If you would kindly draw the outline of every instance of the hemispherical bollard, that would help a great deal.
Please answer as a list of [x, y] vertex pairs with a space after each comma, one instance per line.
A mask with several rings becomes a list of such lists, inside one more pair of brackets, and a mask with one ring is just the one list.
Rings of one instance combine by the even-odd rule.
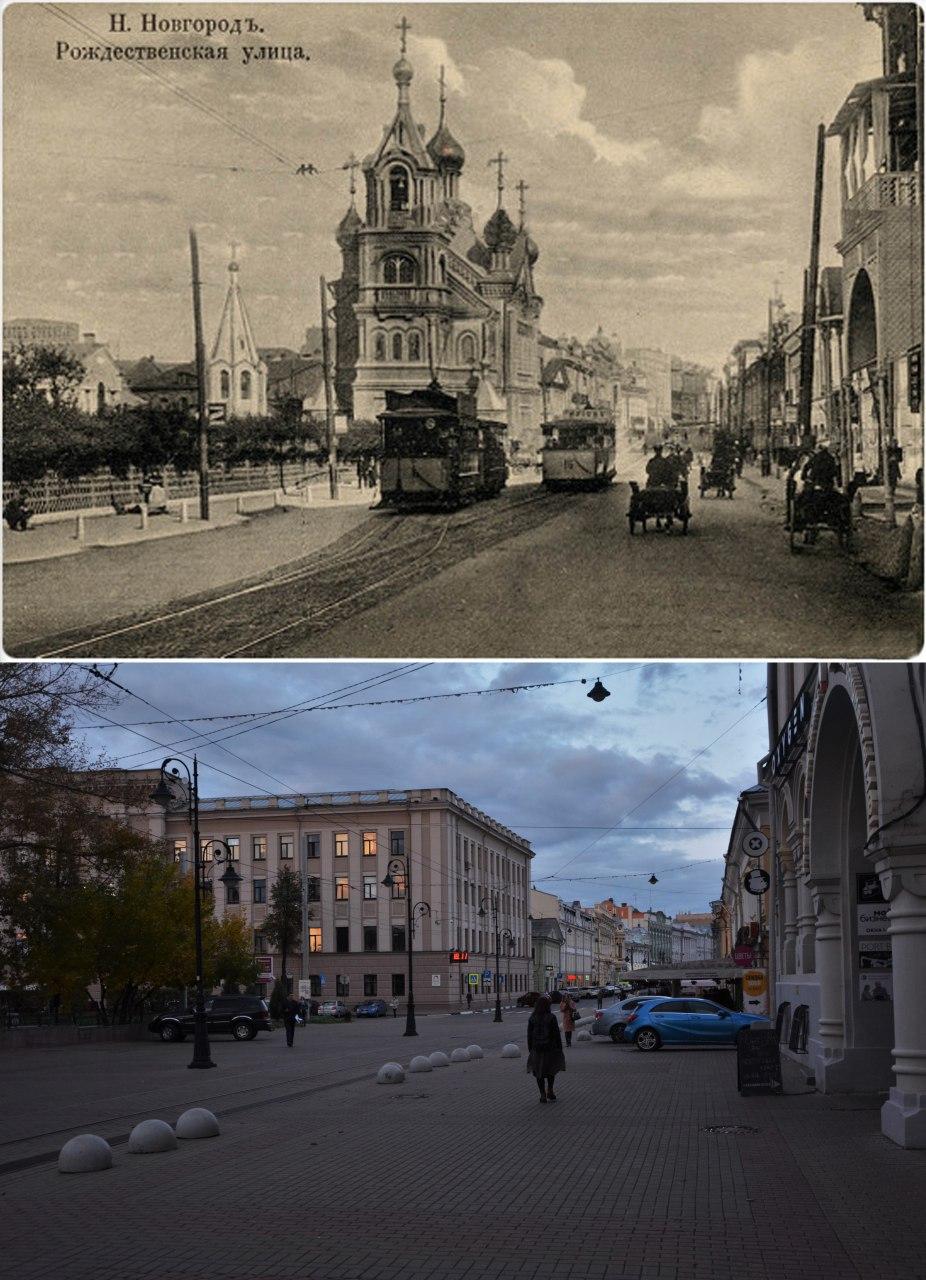
[[434, 1051], [429, 1056], [429, 1060], [433, 1068], [449, 1067], [450, 1061], [446, 1053], [439, 1051]]
[[380, 1084], [394, 1084], [403, 1082], [405, 1078], [405, 1071], [401, 1064], [393, 1062], [388, 1062], [379, 1069], [377, 1076], [377, 1082]]
[[130, 1154], [151, 1154], [176, 1149], [178, 1145], [177, 1137], [169, 1124], [156, 1118], [138, 1123], [132, 1130], [129, 1137], [128, 1150]]
[[592, 1033], [586, 1029], [578, 1031], [576, 1038], [578, 1042], [590, 1042], [592, 1039]]
[[409, 1069], [409, 1073], [428, 1072], [433, 1071], [433, 1065], [428, 1056], [422, 1055], [416, 1055], [410, 1060]]
[[501, 1056], [508, 1058], [519, 1058], [521, 1055], [521, 1051], [520, 1046], [514, 1043], [509, 1043], [504, 1045], [501, 1051]]
[[470, 1060], [470, 1055], [467, 1049], [461, 1047], [455, 1049], [451, 1052], [450, 1059], [451, 1063], [456, 1063], [465, 1062]]
[[467, 1051], [469, 1055], [470, 1059], [482, 1059], [484, 1056], [483, 1052], [480, 1046], [474, 1044], [467, 1046]]
[[75, 1137], [66, 1142], [59, 1153], [58, 1166], [60, 1173], [79, 1173], [97, 1171], [111, 1168], [113, 1164], [113, 1152], [107, 1141], [101, 1137], [91, 1134], [84, 1134]]
[[176, 1125], [176, 1134], [179, 1139], [187, 1139], [206, 1138], [220, 1135], [220, 1130], [218, 1120], [212, 1112], [204, 1108], [194, 1107], [184, 1112], [179, 1118]]

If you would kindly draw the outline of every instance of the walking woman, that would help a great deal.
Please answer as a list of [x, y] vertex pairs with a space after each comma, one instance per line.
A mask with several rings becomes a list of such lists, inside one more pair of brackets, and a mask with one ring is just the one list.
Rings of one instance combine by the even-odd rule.
[[541, 995], [536, 1001], [527, 1026], [528, 1053], [527, 1072], [535, 1076], [540, 1094], [540, 1102], [557, 1101], [553, 1086], [556, 1074], [566, 1067], [558, 1022], [551, 1009], [551, 1002], [548, 995]]
[[571, 1047], [578, 1009], [577, 1005], [568, 993], [563, 994], [560, 1006], [562, 1021], [562, 1030], [565, 1035], [566, 1047]]

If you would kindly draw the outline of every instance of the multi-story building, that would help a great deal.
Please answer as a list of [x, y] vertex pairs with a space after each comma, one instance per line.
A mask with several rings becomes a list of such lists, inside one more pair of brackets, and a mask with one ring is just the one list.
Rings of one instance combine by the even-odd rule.
[[625, 354], [628, 361], [642, 371], [648, 394], [648, 416], [652, 421], [655, 430], [662, 439], [661, 432], [672, 423], [672, 393], [671, 356], [660, 349], [641, 347], [627, 349]]
[[670, 922], [671, 934], [671, 961], [673, 965], [713, 959], [711, 926], [691, 924], [676, 917]]
[[663, 911], [659, 910], [646, 912], [646, 924], [649, 937], [649, 964], [654, 966], [671, 964], [672, 959], [672, 948], [671, 921]]
[[557, 981], [557, 975], [562, 973], [562, 950], [565, 937], [559, 921], [558, 914], [542, 917], [531, 917], [531, 990], [542, 992], [553, 989]]
[[78, 342], [80, 338], [80, 329], [77, 323], [55, 320], [20, 318], [3, 322], [3, 348], [6, 353], [18, 347], [69, 347]]
[[[298, 795], [226, 797], [200, 801], [200, 828], [208, 867], [220, 840], [228, 845], [241, 885], [229, 890], [216, 885], [213, 911], [239, 913], [251, 926], [262, 969], [261, 985], [267, 993], [280, 974], [280, 962], [261, 933], [275, 879], [282, 867], [291, 867], [304, 881], [307, 906], [307, 932], [300, 954], [288, 961], [289, 978], [308, 981], [312, 994], [357, 1002], [365, 996], [407, 996], [408, 898], [412, 897], [415, 1003], [426, 1008], [458, 1008], [467, 991], [488, 997], [496, 992], [495, 931], [500, 931], [498, 987], [503, 993], [527, 991], [530, 977], [529, 872], [532, 850], [528, 842], [446, 788], [399, 791], [378, 790]], [[169, 812], [153, 835], [168, 840], [180, 864], [190, 865], [191, 835], [186, 812]], [[388, 889], [382, 884], [389, 870], [394, 882]]]
[[596, 925], [594, 968], [593, 982], [599, 984], [611, 984], [618, 980], [624, 967], [624, 930], [619, 920], [609, 912], [596, 905], [591, 909]]
[[498, 206], [479, 234], [475, 229], [472, 208], [462, 200], [459, 187], [466, 154], [447, 125], [445, 92], [441, 83], [439, 122], [429, 142], [413, 116], [409, 94], [414, 71], [406, 56], [404, 27], [401, 54], [392, 71], [399, 95], [396, 110], [376, 149], [362, 163], [367, 195], [363, 218], [352, 201], [336, 232], [342, 255], [341, 279], [333, 285], [337, 331], [337, 390], [340, 408], [357, 419], [372, 419], [384, 408], [386, 390], [411, 391], [436, 380], [446, 392], [459, 393], [478, 380], [477, 407], [480, 416], [507, 424], [510, 449], [534, 457], [542, 444], [539, 327], [542, 304], [532, 276], [540, 252], [527, 231], [522, 183], [517, 226], [505, 208], [504, 154], [498, 154]]

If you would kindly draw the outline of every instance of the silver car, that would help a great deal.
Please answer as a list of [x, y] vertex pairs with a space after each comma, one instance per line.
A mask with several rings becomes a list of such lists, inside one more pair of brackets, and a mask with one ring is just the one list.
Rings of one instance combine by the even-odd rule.
[[622, 1043], [624, 1026], [629, 1015], [646, 999], [652, 999], [652, 996], [634, 996], [615, 1003], [606, 1008], [594, 1011], [593, 1020], [591, 1028], [592, 1034], [598, 1036], [609, 1036], [614, 1043]]

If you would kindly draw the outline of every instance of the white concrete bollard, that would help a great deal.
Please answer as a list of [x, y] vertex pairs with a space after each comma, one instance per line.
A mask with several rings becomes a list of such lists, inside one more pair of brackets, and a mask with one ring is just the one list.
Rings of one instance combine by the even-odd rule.
[[521, 1055], [521, 1051], [520, 1046], [514, 1043], [509, 1043], [504, 1045], [501, 1051], [501, 1056], [508, 1058], [519, 1058]]
[[458, 1063], [465, 1062], [470, 1060], [470, 1054], [466, 1048], [458, 1047], [451, 1052], [450, 1059], [451, 1063]]
[[76, 518], [76, 523], [75, 538], [79, 543], [83, 543], [85, 540], [85, 517], [79, 514]]
[[133, 1128], [129, 1137], [128, 1148], [129, 1154], [148, 1154], [177, 1149], [178, 1145], [177, 1137], [170, 1125], [158, 1119], [150, 1119], [139, 1123]]
[[189, 523], [189, 508], [190, 504], [188, 499], [181, 502], [180, 513], [180, 523]]
[[469, 1055], [470, 1059], [476, 1060], [481, 1059], [484, 1057], [483, 1051], [480, 1046], [473, 1044], [466, 1047], [467, 1052]]
[[381, 1067], [377, 1074], [377, 1082], [380, 1084], [391, 1084], [400, 1083], [405, 1080], [405, 1073], [402, 1065], [394, 1062], [388, 1062]]
[[592, 1040], [592, 1033], [586, 1029], [578, 1031], [576, 1038], [577, 1042], [588, 1042]]
[[220, 1132], [219, 1124], [216, 1115], [207, 1109], [199, 1107], [194, 1107], [182, 1113], [178, 1120], [175, 1128], [178, 1139], [194, 1139], [218, 1136]]
[[84, 1134], [75, 1137], [66, 1142], [59, 1153], [58, 1168], [60, 1173], [78, 1173], [98, 1171], [111, 1168], [113, 1164], [113, 1153], [108, 1141], [96, 1135]]
[[145, 532], [148, 528], [149, 517], [147, 505], [143, 502], [140, 505], [140, 529]]
[[430, 1053], [429, 1057], [432, 1067], [436, 1068], [449, 1067], [450, 1061], [446, 1053], [439, 1051]]
[[416, 1055], [410, 1060], [409, 1069], [409, 1073], [430, 1072], [433, 1070], [433, 1065], [428, 1056], [422, 1055]]

